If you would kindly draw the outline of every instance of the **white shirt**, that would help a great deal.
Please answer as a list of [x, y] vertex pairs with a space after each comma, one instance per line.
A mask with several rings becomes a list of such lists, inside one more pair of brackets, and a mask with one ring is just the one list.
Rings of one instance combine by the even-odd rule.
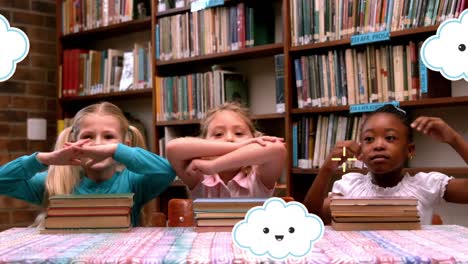
[[410, 196], [418, 199], [418, 209], [422, 225], [427, 225], [431, 224], [434, 206], [441, 202], [442, 200], [449, 180], [454, 178], [438, 172], [430, 172], [428, 173], [420, 172], [412, 176], [407, 173], [399, 183], [395, 187], [383, 188], [372, 183], [372, 176], [370, 172], [365, 175], [358, 173], [350, 173], [343, 175], [341, 180], [336, 181], [333, 186], [332, 192], [348, 197], [383, 196]]

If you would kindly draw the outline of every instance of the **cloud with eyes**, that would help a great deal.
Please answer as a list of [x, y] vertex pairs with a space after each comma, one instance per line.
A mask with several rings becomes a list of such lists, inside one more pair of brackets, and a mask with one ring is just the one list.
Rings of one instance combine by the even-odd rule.
[[16, 69], [16, 64], [22, 61], [27, 55], [29, 51], [29, 40], [26, 34], [21, 30], [14, 27], [10, 27], [8, 20], [4, 16], [0, 15], [0, 82], [5, 81], [12, 77]]
[[458, 17], [460, 18], [449, 19], [443, 22], [438, 28], [436, 35], [432, 36], [425, 40], [420, 51], [421, 59], [425, 66], [430, 69], [435, 71], [439, 71], [446, 79], [453, 80], [465, 79], [465, 81], [468, 81], [468, 8]]
[[305, 256], [312, 248], [314, 242], [318, 241], [323, 236], [324, 230], [324, 225], [321, 219], [317, 216], [313, 214], [309, 214], [303, 204], [296, 202], [287, 202], [277, 197], [268, 199], [262, 206], [255, 207], [249, 210], [244, 220], [237, 223], [233, 230], [232, 235], [235, 245], [242, 249], [246, 249], [257, 256], [267, 256], [276, 259], [284, 259], [290, 257], [296, 258]]

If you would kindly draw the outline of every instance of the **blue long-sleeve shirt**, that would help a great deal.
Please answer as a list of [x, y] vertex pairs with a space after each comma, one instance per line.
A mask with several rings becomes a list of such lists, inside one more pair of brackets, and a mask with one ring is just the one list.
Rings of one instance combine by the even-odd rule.
[[[98, 194], [121, 193], [134, 193], [134, 205], [132, 211], [132, 222], [133, 226], [137, 226], [139, 222], [139, 214], [141, 209], [144, 204], [154, 198], [167, 188], [175, 177], [175, 172], [167, 160], [153, 153], [140, 148], [127, 146], [123, 144], [119, 144], [113, 158], [126, 167], [123, 171], [117, 172], [109, 179], [102, 182], [97, 183], [87, 177], [83, 177], [74, 189], [73, 194]], [[37, 153], [27, 156], [23, 156], [6, 164], [0, 168], [0, 194], [23, 200], [31, 203], [40, 205], [43, 203], [45, 187], [45, 181], [47, 174], [47, 167], [38, 161], [36, 157]]]

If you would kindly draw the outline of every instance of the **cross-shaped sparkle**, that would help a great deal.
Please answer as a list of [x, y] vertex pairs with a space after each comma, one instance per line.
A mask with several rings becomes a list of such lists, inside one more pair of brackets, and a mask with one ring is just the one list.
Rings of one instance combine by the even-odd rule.
[[[356, 161], [356, 159], [354, 156], [353, 158], [349, 158], [344, 162], [343, 163], [343, 172], [347, 171], [346, 170], [346, 162], [349, 161]], [[346, 147], [343, 147], [343, 152], [342, 157], [346, 157]], [[340, 158], [332, 158], [333, 161], [339, 161], [342, 159]]]

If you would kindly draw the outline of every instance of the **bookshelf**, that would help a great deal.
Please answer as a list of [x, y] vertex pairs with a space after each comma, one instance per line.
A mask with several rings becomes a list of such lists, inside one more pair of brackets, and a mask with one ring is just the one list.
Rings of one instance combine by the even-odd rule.
[[[344, 51], [348, 49], [364, 50], [369, 46], [381, 47], [387, 45], [391, 47], [405, 45], [410, 41], [419, 42], [436, 33], [440, 21], [416, 26], [406, 23], [404, 28], [390, 29], [390, 40], [355, 46], [351, 46], [350, 34], [346, 26], [339, 29], [346, 33], [342, 36], [336, 32], [327, 40], [316, 40], [297, 44], [297, 25], [293, 21], [300, 21], [293, 14], [299, 5], [300, 10], [315, 2], [325, 4], [323, 11], [334, 1], [292, 0], [274, 0], [267, 3], [247, 0], [226, 0], [223, 6], [213, 9], [232, 9], [242, 3], [245, 7], [262, 8], [262, 16], [268, 18], [274, 26], [269, 32], [269, 42], [243, 47], [203, 51], [192, 49], [194, 32], [186, 29], [185, 34], [189, 34], [185, 40], [180, 39], [183, 31], [180, 27], [167, 31], [161, 30], [162, 24], [172, 19], [189, 24], [194, 15], [190, 10], [190, 1], [186, 0], [185, 6], [158, 12], [157, 1], [152, 1], [151, 17], [65, 35], [60, 34], [61, 23], [57, 23], [57, 65], [61, 65], [63, 50], [67, 48], [105, 48], [115, 42], [119, 37], [128, 39], [145, 37], [151, 41], [151, 54], [157, 55], [163, 53], [168, 56], [151, 57], [150, 61], [153, 74], [152, 89], [75, 97], [59, 98], [59, 118], [71, 116], [78, 106], [102, 100], [117, 102], [131, 101], [130, 105], [147, 105], [146, 115], [151, 120], [147, 123], [153, 132], [150, 140], [154, 152], [163, 154], [164, 140], [174, 136], [196, 136], [199, 128], [199, 117], [181, 118], [161, 118], [162, 107], [166, 104], [160, 94], [163, 79], [213, 71], [210, 66], [217, 65], [233, 68], [245, 76], [249, 90], [250, 108], [253, 118], [262, 132], [285, 138], [289, 154], [287, 159], [286, 176], [280, 185], [287, 188], [287, 194], [301, 202], [318, 171], [318, 168], [302, 169], [293, 166], [293, 124], [303, 117], [316, 118], [320, 115], [338, 114], [347, 115], [350, 109], [349, 105], [330, 105], [318, 107], [298, 107], [296, 80], [294, 60], [306, 56], [321, 55], [331, 51]], [[448, 97], [439, 97], [400, 101], [400, 106], [410, 111], [429, 108], [442, 108], [456, 105], [468, 106], [468, 96]], [[285, 113], [275, 113], [275, 56], [280, 54], [284, 55], [284, 91]], [[432, 9], [435, 17], [464, 9], [460, 1], [438, 1], [442, 5]], [[165, 54], [167, 46], [164, 38], [168, 35], [179, 38], [181, 45], [180, 49], [185, 48], [183, 56], [176, 56]], [[466, 169], [445, 167], [425, 168], [427, 167], [408, 168], [408, 171], [416, 171], [437, 170], [455, 176], [467, 175]], [[450, 82], [442, 80], [439, 73], [428, 71], [429, 82], [427, 88], [446, 87]], [[410, 3], [423, 2], [399, 0], [399, 9], [391, 14], [409, 14]], [[363, 1], [340, 1], [334, 3], [351, 3], [358, 4]], [[61, 8], [57, 9], [57, 21], [61, 21]], [[209, 17], [213, 11], [197, 11]], [[210, 28], [210, 23], [204, 23], [202, 29]], [[214, 31], [222, 23], [212, 25]], [[419, 6], [415, 9], [428, 8], [428, 1], [425, 7]], [[303, 33], [311, 29], [301, 28]], [[58, 6], [63, 1], [56, 1]], [[365, 1], [370, 5], [373, 1]], [[396, 1], [381, 1], [387, 3]], [[199, 38], [197, 44], [201, 45]]]
[[[150, 73], [153, 69], [151, 57], [152, 49], [151, 35], [152, 23], [150, 1], [140, 0], [129, 0], [127, 6], [113, 9], [110, 5], [110, 1], [102, 1], [98, 3], [82, 1], [56, 0], [57, 63], [59, 75], [57, 79], [58, 109], [57, 120], [66, 120], [73, 117], [77, 111], [88, 105], [104, 101], [109, 101], [119, 106], [122, 110], [142, 122], [146, 130], [148, 147], [153, 150], [153, 130], [154, 124], [152, 119], [153, 111], [152, 103], [153, 89], [152, 78]], [[123, 72], [124, 62], [120, 57], [125, 53], [133, 50], [138, 59], [143, 61], [137, 66], [132, 62], [132, 78], [142, 70], [146, 76], [144, 85], [138, 81], [138, 88], [133, 83], [133, 87], [122, 89], [119, 85], [119, 78], [115, 77], [114, 87], [107, 80], [108, 76], [116, 76], [118, 66]], [[123, 53], [111, 57], [111, 49]], [[71, 56], [73, 50], [78, 50], [79, 54], [75, 58]], [[69, 94], [66, 87], [79, 90]], [[142, 2], [145, 6], [146, 11], [137, 8]], [[100, 88], [96, 89], [96, 83], [100, 83]], [[92, 59], [98, 54], [97, 62]], [[111, 63], [107, 64], [110, 59], [116, 59]], [[115, 5], [120, 2], [112, 1]], [[135, 43], [139, 43], [138, 50]], [[132, 61], [136, 61], [135, 56]], [[144, 63], [145, 59], [148, 63]]]
[[[318, 171], [318, 168], [306, 169], [300, 169], [292, 165], [293, 134], [292, 127], [293, 122], [303, 117], [311, 117], [315, 118], [319, 115], [340, 114], [345, 115], [349, 114], [349, 105], [340, 105], [298, 108], [294, 60], [303, 56], [308, 56], [316, 54], [323, 54], [331, 50], [364, 49], [371, 45], [381, 46], [386, 45], [394, 46], [401, 45], [410, 41], [423, 41], [428, 37], [436, 33], [440, 21], [416, 26], [408, 24], [403, 28], [395, 28], [390, 31], [390, 39], [383, 42], [352, 46], [350, 36], [312, 43], [293, 45], [294, 29], [292, 13], [298, 5], [314, 3], [314, 1], [280, 0], [280, 17], [276, 19], [281, 25], [276, 25], [276, 31], [280, 31], [282, 41], [259, 46], [230, 51], [216, 52], [199, 56], [155, 61], [156, 72], [158, 76], [166, 76], [189, 73], [195, 69], [208, 69], [207, 65], [220, 64], [239, 65], [252, 68], [258, 66], [252, 63], [258, 60], [264, 60], [278, 54], [284, 54], [284, 92], [286, 107], [284, 114], [277, 114], [270, 108], [266, 113], [256, 109], [251, 109], [255, 120], [267, 127], [277, 126], [273, 134], [285, 137], [289, 153], [287, 161], [287, 175], [284, 184], [287, 188], [288, 194], [297, 200], [301, 201]], [[443, 109], [449, 106], [468, 106], [468, 96], [445, 97], [421, 98], [409, 101], [400, 101], [400, 106], [409, 111], [434, 108]], [[164, 136], [167, 128], [183, 131], [186, 127], [191, 131], [198, 129], [199, 118], [191, 120], [173, 120], [155, 121], [156, 129], [156, 141]], [[409, 172], [438, 170], [449, 175], [464, 176], [468, 174], [468, 169], [461, 167], [438, 167], [434, 168], [424, 167], [407, 168]], [[441, 74], [428, 70], [428, 78], [433, 78], [429, 83], [429, 89], [433, 89], [439, 86], [444, 87], [451, 84], [446, 80], [441, 80]], [[437, 13], [432, 13], [439, 15], [462, 10], [461, 1], [454, 1], [453, 7], [436, 7]], [[165, 11], [155, 15], [156, 21], [160, 18], [189, 12], [189, 8], [185, 7]], [[410, 5], [409, 1], [400, 0], [399, 12], [407, 12]], [[226, 6], [241, 2], [249, 3], [254, 1], [226, 1]], [[248, 87], [252, 90], [260, 86], [262, 82], [257, 79], [254, 87]], [[261, 103], [262, 97], [257, 95], [253, 103]], [[264, 64], [273, 68], [271, 60]], [[353, 171], [365, 172], [365, 170], [354, 169]], [[270, 97], [262, 100], [274, 100]], [[426, 13], [428, 7], [420, 7], [416, 8], [426, 8]], [[245, 60], [249, 63], [242, 64]], [[274, 75], [274, 71], [269, 72]], [[337, 172], [338, 177], [341, 172]]]

